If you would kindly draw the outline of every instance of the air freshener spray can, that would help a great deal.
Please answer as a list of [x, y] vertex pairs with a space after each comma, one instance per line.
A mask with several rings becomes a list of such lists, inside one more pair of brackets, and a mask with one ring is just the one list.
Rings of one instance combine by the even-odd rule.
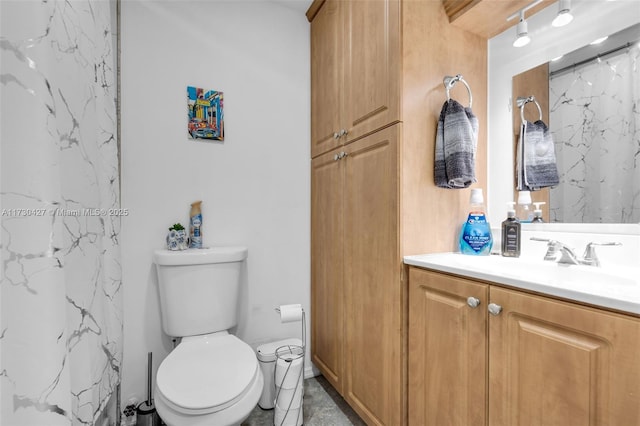
[[191, 204], [190, 221], [190, 241], [189, 248], [202, 248], [202, 233], [201, 229], [202, 225], [202, 220], [201, 205], [202, 201], [197, 201]]

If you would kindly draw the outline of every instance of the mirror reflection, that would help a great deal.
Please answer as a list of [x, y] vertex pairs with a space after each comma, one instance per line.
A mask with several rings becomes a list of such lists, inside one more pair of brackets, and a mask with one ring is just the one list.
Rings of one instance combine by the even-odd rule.
[[[606, 2], [576, 1], [572, 3], [573, 22], [563, 27], [553, 27], [552, 22], [557, 15], [559, 8], [550, 6], [545, 8], [528, 18], [532, 41], [527, 46], [519, 48], [513, 47], [514, 31], [505, 31], [489, 40], [488, 113], [488, 199], [489, 215], [492, 222], [499, 221], [505, 216], [506, 205], [518, 198], [515, 192], [515, 163], [517, 128], [513, 124], [521, 124], [518, 108], [515, 104], [517, 96], [533, 96], [543, 104], [545, 99], [536, 91], [539, 83], [545, 86], [546, 109], [543, 105], [543, 120], [556, 132], [557, 125], [564, 129], [562, 118], [550, 117], [550, 113], [572, 105], [563, 93], [581, 101], [582, 108], [574, 104], [574, 113], [591, 123], [601, 119], [585, 119], [583, 113], [596, 113], [584, 105], [591, 107], [597, 102], [590, 100], [601, 95], [595, 90], [583, 97], [584, 87], [579, 95], [568, 90], [554, 88], [552, 93], [548, 86], [566, 78], [574, 88], [588, 80], [578, 70], [598, 62], [598, 57], [581, 64], [585, 58], [572, 59], [565, 54], [582, 48], [601, 36], [615, 34], [627, 28], [634, 27], [637, 35], [637, 25], [640, 21], [640, 9], [635, 2], [618, 1]], [[629, 192], [630, 183], [622, 188], [599, 190], [588, 204], [601, 206], [614, 204], [607, 197], [612, 193], [627, 201], [633, 197], [635, 212], [629, 214], [629, 208], [625, 206], [624, 218], [620, 207], [615, 214], [583, 214], [585, 207], [574, 214], [566, 214], [566, 205], [580, 197], [569, 198], [565, 195], [556, 198], [551, 207], [554, 211], [549, 211], [550, 192], [548, 188], [532, 193], [532, 197], [546, 196], [547, 203], [543, 207], [544, 218], [546, 222], [614, 223], [627, 222], [640, 223], [637, 215], [638, 199], [637, 191]], [[547, 68], [541, 80], [524, 79], [524, 86], [517, 90], [514, 86], [518, 76], [537, 68]], [[638, 99], [636, 94], [634, 122], [623, 118], [638, 146], [637, 122]], [[589, 151], [589, 155], [581, 152], [581, 156], [601, 156], [600, 151], [611, 152], [620, 139], [619, 133], [615, 138], [615, 144], [608, 143], [602, 148]], [[532, 102], [524, 111], [528, 121], [538, 118], [538, 113]], [[606, 65], [607, 61], [621, 74], [622, 67], [612, 62], [616, 54], [601, 56], [600, 61]], [[614, 161], [615, 165], [601, 163], [592, 167], [602, 170], [614, 168], [618, 170], [625, 166]], [[576, 129], [568, 143], [587, 146], [585, 142], [576, 142]], [[640, 81], [637, 62], [631, 81]], [[552, 76], [549, 81], [549, 73], [568, 66], [572, 66]], [[568, 180], [584, 183], [584, 179], [567, 176]], [[563, 64], [551, 60], [564, 54]], [[567, 145], [558, 140], [558, 152]], [[632, 154], [619, 154], [626, 159], [632, 158]], [[607, 123], [613, 118], [609, 117], [601, 120]], [[567, 175], [565, 170], [557, 170], [560, 174]], [[633, 154], [634, 160], [638, 161], [638, 155]], [[554, 138], [565, 137], [559, 133]], [[592, 49], [589, 58], [595, 56]], [[605, 105], [604, 110], [609, 111], [610, 107]]]
[[[549, 124], [549, 129], [555, 144], [555, 155], [560, 183], [533, 193], [534, 200], [544, 202], [543, 215], [545, 221], [569, 223], [640, 223], [640, 23], [630, 27], [553, 60], [514, 76], [512, 80], [512, 99], [534, 98], [542, 121]], [[518, 109], [514, 107], [513, 128], [517, 140], [521, 125]], [[519, 198], [516, 191], [514, 199]]]
[[610, 36], [604, 42], [586, 46], [549, 63], [549, 126], [554, 139], [560, 184], [549, 191], [550, 222], [613, 223], [640, 223], [640, 23]]

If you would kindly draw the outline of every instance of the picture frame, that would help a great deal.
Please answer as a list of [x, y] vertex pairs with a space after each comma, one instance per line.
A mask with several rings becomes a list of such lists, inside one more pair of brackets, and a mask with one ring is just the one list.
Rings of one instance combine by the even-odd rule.
[[224, 141], [224, 99], [223, 92], [215, 90], [209, 90], [192, 86], [187, 86], [188, 126], [187, 124], [188, 138], [194, 140], [207, 140]]

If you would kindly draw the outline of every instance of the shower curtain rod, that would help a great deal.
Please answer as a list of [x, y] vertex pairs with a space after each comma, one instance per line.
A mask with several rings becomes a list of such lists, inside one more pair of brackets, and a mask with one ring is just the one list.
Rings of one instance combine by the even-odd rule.
[[594, 59], [603, 58], [619, 51], [630, 47], [638, 41], [634, 42], [628, 42], [618, 47], [612, 49], [600, 54], [598, 54], [586, 59], [564, 67], [560, 69], [553, 71], [549, 73], [549, 77], [553, 77], [555, 75], [563, 72], [580, 66], [588, 63], [594, 60]]

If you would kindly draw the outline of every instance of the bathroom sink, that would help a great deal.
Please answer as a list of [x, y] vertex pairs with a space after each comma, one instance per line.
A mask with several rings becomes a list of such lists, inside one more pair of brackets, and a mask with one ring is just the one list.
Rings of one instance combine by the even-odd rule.
[[452, 258], [452, 264], [464, 268], [470, 268], [487, 273], [494, 273], [499, 271], [501, 275], [517, 279], [523, 279], [528, 280], [532, 278], [538, 281], [552, 284], [558, 281], [567, 282], [576, 282], [584, 286], [607, 284], [614, 280], [623, 285], [634, 285], [638, 283], [631, 275], [627, 276], [623, 270], [614, 270], [610, 268], [606, 269], [590, 266], [561, 264], [549, 261], [519, 258], [511, 258], [494, 255], [486, 257], [457, 255]]
[[497, 255], [485, 256], [471, 256], [458, 253], [438, 253], [425, 255], [406, 256], [403, 263], [407, 264], [432, 269], [542, 293], [632, 313], [640, 314], [640, 267], [599, 267], [579, 265], [569, 265], [530, 258], [510, 258]]

